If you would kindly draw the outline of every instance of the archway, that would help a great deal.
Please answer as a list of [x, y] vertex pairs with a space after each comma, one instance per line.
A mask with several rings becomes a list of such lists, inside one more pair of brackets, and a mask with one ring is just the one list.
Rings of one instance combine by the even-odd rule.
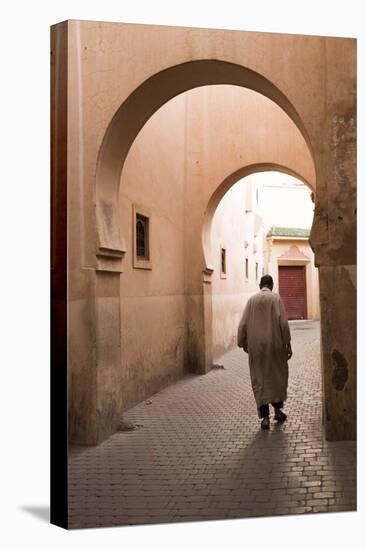
[[[206, 264], [207, 300], [212, 302], [212, 319], [209, 306], [205, 310], [207, 317], [205, 325], [212, 327], [212, 356], [214, 364], [236, 345], [237, 329], [244, 306], [249, 297], [257, 291], [261, 275], [269, 273], [275, 281], [274, 292], [281, 294], [291, 309], [288, 313], [290, 319], [300, 318], [319, 319], [319, 304], [318, 271], [314, 264], [314, 255], [307, 238], [314, 218], [313, 190], [305, 178], [285, 167], [272, 164], [245, 167], [229, 176], [211, 197], [208, 206], [202, 236]], [[304, 280], [298, 281], [296, 289], [301, 293], [290, 300], [287, 291], [288, 281], [283, 281], [284, 266], [304, 276]], [[303, 317], [292, 317], [304, 313]]]
[[273, 163], [259, 163], [241, 167], [240, 169], [228, 175], [217, 187], [211, 196], [208, 202], [205, 213], [202, 228], [202, 246], [205, 265], [203, 276], [203, 286], [204, 304], [203, 306], [204, 318], [205, 364], [205, 372], [207, 372], [214, 361], [212, 336], [213, 332], [213, 315], [212, 278], [214, 271], [213, 250], [211, 240], [211, 228], [214, 215], [217, 208], [224, 195], [240, 180], [248, 176], [262, 172], [277, 171], [294, 177], [306, 184], [309, 189], [314, 193], [315, 189], [315, 181], [310, 181], [304, 176], [293, 169], [286, 166]]
[[272, 163], [259, 163], [243, 167], [228, 176], [220, 184], [212, 195], [207, 205], [202, 231], [202, 244], [207, 274], [211, 271], [212, 262], [211, 257], [212, 252], [210, 239], [212, 219], [220, 201], [228, 190], [240, 180], [252, 174], [263, 172], [276, 171], [293, 176], [303, 182], [315, 193], [315, 181], [310, 182], [303, 176], [289, 167]]
[[[139, 131], [155, 111], [175, 96], [188, 90], [202, 86], [221, 84], [235, 85], [250, 89], [264, 95], [278, 105], [290, 117], [302, 134], [311, 153], [312, 150], [309, 135], [297, 111], [287, 98], [275, 85], [258, 73], [245, 67], [222, 60], [197, 60], [168, 68], [152, 76], [135, 90], [120, 107], [111, 121], [104, 137], [98, 158], [96, 177], [96, 202], [97, 256], [103, 260], [99, 262], [99, 269], [118, 271], [125, 249], [119, 234], [118, 190], [122, 169], [130, 147]], [[115, 267], [110, 268], [111, 262]]]

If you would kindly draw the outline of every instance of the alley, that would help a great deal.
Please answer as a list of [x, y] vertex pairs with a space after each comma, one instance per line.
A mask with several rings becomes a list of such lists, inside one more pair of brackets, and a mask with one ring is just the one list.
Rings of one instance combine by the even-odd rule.
[[298, 513], [355, 510], [355, 442], [328, 442], [324, 440], [321, 423], [321, 399], [319, 321], [291, 322], [294, 355], [290, 362], [289, 396], [285, 409], [289, 420], [281, 426], [271, 422], [270, 432], [261, 431], [251, 390], [247, 357], [241, 349], [234, 349], [219, 360], [216, 367], [205, 376], [189, 375], [126, 412], [122, 420], [132, 423], [137, 429], [117, 432], [97, 447], [70, 446], [69, 471], [69, 506], [70, 528], [249, 517]]

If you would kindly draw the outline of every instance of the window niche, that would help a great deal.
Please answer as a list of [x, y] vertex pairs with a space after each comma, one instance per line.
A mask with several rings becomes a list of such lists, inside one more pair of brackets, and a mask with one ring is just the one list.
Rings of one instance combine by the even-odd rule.
[[220, 247], [220, 276], [222, 279], [226, 279], [227, 262], [226, 249], [222, 247]]
[[133, 267], [141, 269], [152, 269], [151, 250], [151, 213], [148, 209], [135, 205], [133, 207]]

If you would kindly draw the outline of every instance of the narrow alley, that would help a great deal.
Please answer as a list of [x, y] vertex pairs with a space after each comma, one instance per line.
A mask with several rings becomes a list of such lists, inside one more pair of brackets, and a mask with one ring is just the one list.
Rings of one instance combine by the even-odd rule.
[[288, 419], [282, 426], [271, 420], [270, 432], [261, 431], [250, 383], [247, 354], [237, 348], [224, 355], [205, 376], [189, 375], [126, 412], [122, 421], [132, 424], [136, 429], [118, 432], [96, 447], [70, 446], [69, 463], [69, 507], [70, 527], [75, 528], [253, 517], [316, 512], [355, 511], [355, 441], [327, 442], [322, 434], [319, 321], [295, 321], [290, 323], [294, 355], [289, 364], [289, 396], [285, 406]]

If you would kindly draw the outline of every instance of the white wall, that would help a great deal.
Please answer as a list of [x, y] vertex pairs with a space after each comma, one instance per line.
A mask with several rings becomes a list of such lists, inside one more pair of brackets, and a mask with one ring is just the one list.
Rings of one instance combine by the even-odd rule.
[[[213, 320], [213, 348], [214, 358], [217, 358], [228, 349], [236, 345], [236, 333], [240, 318], [247, 300], [257, 290], [263, 267], [263, 242], [262, 227], [256, 211], [256, 194], [253, 186], [252, 175], [238, 182], [227, 192], [219, 204], [212, 221], [211, 237], [212, 247], [215, 252], [214, 257], [214, 273], [212, 279]], [[222, 277], [220, 268], [221, 254], [221, 246], [226, 249], [227, 262], [226, 278]], [[248, 259], [248, 278], [246, 278], [245, 267], [245, 259]], [[258, 263], [258, 279], [256, 279], [256, 263]]]
[[259, 194], [259, 203], [258, 207], [266, 226], [294, 227], [299, 228], [311, 228], [314, 212], [313, 214], [314, 205], [311, 200], [311, 189], [303, 183], [289, 175], [276, 172], [269, 172], [265, 173], [255, 174], [252, 177], [254, 185], [258, 186]]

